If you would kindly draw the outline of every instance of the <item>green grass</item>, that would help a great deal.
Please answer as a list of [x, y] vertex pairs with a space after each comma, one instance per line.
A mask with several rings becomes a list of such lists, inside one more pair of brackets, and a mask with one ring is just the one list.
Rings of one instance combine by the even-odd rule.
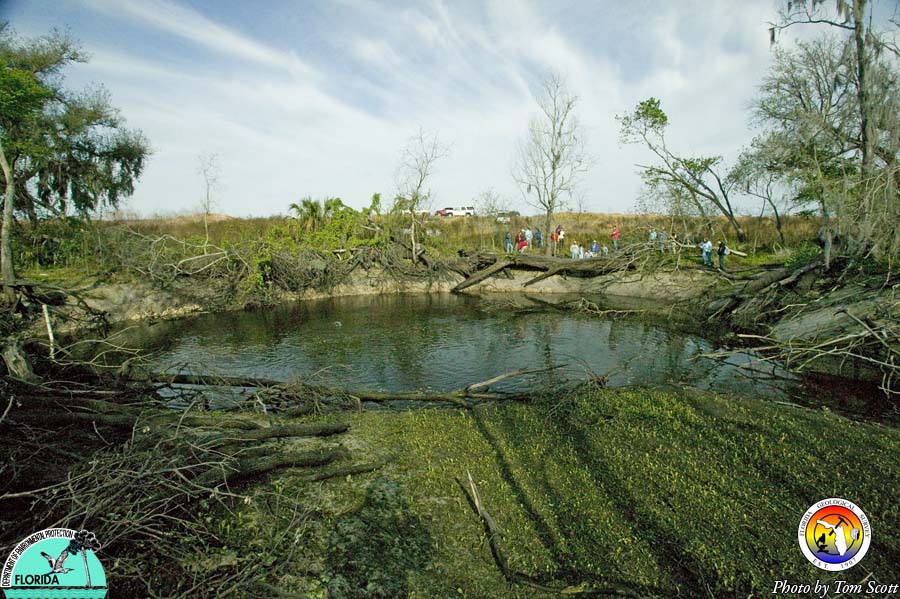
[[[715, 595], [771, 594], [774, 581], [861, 580], [870, 570], [877, 581], [892, 582], [900, 572], [900, 539], [891, 532], [900, 524], [900, 508], [893, 491], [900, 487], [900, 435], [896, 429], [854, 422], [833, 414], [750, 401], [738, 401], [700, 393], [632, 389], [590, 392], [557, 405], [495, 405], [470, 412], [427, 410], [404, 413], [363, 413], [347, 416], [353, 428], [349, 443], [357, 455], [392, 455], [393, 461], [379, 472], [311, 485], [296, 485], [287, 473], [274, 484], [316, 507], [316, 516], [306, 521], [302, 536], [302, 562], [317, 574], [282, 579], [313, 596], [327, 596], [327, 586], [339, 573], [325, 555], [384, 555], [384, 571], [395, 572], [412, 558], [406, 579], [395, 581], [409, 597], [535, 597], [535, 591], [506, 585], [495, 567], [481, 527], [456, 482], [470, 471], [503, 535], [501, 543], [514, 569], [534, 576], [571, 583], [621, 583], [651, 595], [700, 596], [709, 590]], [[813, 568], [798, 551], [795, 529], [804, 511], [817, 500], [834, 496], [845, 497], [863, 507], [875, 530], [868, 556], [849, 572], [833, 575]], [[336, 537], [332, 530], [348, 530], [347, 514], [368, 513], [368, 491], [378, 477], [394, 482], [400, 490], [405, 536], [386, 548], [382, 525], [363, 519], [374, 532]], [[248, 519], [257, 528], [233, 532], [262, 540], [273, 532], [260, 514]], [[397, 547], [416, 547], [408, 557]]]

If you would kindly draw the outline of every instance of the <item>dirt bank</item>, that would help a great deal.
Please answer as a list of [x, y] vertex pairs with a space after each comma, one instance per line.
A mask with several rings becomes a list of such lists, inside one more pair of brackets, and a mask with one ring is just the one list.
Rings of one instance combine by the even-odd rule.
[[[672, 271], [648, 273], [618, 273], [591, 278], [572, 276], [554, 276], [523, 289], [523, 283], [534, 276], [533, 271], [511, 270], [469, 288], [472, 293], [511, 293], [603, 295], [653, 300], [685, 301], [711, 294], [717, 282], [716, 276], [694, 271]], [[246, 303], [239, 297], [224, 301], [224, 291], [205, 288], [203, 282], [191, 281], [180, 282], [169, 289], [160, 289], [143, 280], [128, 283], [100, 284], [83, 294], [83, 301], [93, 309], [105, 313], [109, 323], [119, 323], [138, 320], [171, 319], [206, 310], [241, 308]], [[271, 301], [284, 302], [331, 297], [409, 293], [449, 293], [464, 277], [451, 272], [442, 276], [414, 278], [393, 276], [381, 270], [356, 269], [344, 282], [329, 289], [310, 289], [299, 292], [282, 291], [272, 294]], [[73, 326], [61, 321], [60, 330]]]
[[[653, 300], [685, 301], [701, 297], [711, 293], [718, 283], [714, 275], [692, 271], [677, 270], [642, 273], [633, 271], [599, 276], [594, 278], [556, 277], [546, 280], [547, 285], [540, 292], [566, 291], [580, 293]], [[528, 288], [533, 289], [543, 284], [542, 282]]]

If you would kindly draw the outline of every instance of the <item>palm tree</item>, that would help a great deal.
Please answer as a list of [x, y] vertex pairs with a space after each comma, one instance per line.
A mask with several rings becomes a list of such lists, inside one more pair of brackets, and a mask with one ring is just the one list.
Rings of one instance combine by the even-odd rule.
[[324, 214], [326, 219], [333, 218], [338, 211], [344, 206], [340, 198], [334, 197], [325, 200], [324, 205]]
[[300, 228], [308, 232], [315, 230], [323, 223], [326, 217], [326, 210], [320, 202], [307, 197], [302, 199], [300, 204], [294, 203], [290, 205], [289, 209], [295, 213], [295, 217], [300, 224]]

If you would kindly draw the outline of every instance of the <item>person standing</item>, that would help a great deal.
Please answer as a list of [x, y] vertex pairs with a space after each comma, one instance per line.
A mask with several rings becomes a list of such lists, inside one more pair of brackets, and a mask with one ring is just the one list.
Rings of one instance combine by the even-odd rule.
[[536, 229], [534, 237], [536, 246], [538, 249], [542, 248], [542, 234], [541, 229]]
[[655, 229], [656, 228], [651, 228], [649, 235], [649, 240], [651, 249], [655, 243], [658, 237], [657, 233]]
[[573, 260], [578, 258], [578, 251], [579, 247], [577, 241], [573, 241], [569, 249], [570, 249], [570, 256]]
[[592, 257], [599, 255], [600, 251], [600, 247], [597, 241], [598, 240], [593, 240], [592, 243], [590, 250], [591, 254], [591, 258]]
[[667, 234], [665, 230], [661, 230], [658, 237], [659, 241], [659, 251], [664, 254], [666, 251]]
[[505, 236], [505, 242], [506, 252], [507, 254], [511, 254], [513, 250], [513, 245], [511, 236], [509, 232], [507, 232]]
[[730, 249], [725, 244], [724, 240], [720, 240], [720, 242], [717, 251], [719, 266], [719, 270], [725, 271], [725, 257], [730, 253]]
[[564, 227], [560, 226], [557, 228], [558, 244], [558, 255], [564, 251], [565, 235]]
[[700, 245], [702, 260], [704, 266], [712, 266], [712, 260], [711, 256], [712, 250], [712, 244], [707, 237], [705, 240]]
[[531, 246], [533, 238], [533, 233], [529, 226], [525, 231], [524, 236], [525, 234], [525, 240], [529, 246]]
[[613, 249], [615, 252], [618, 248], [618, 242], [620, 233], [617, 225], [614, 225], [611, 234]]

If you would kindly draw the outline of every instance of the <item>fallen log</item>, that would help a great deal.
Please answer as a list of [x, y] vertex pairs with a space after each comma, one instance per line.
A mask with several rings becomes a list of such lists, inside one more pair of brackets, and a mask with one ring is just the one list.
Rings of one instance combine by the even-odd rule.
[[174, 384], [206, 386], [251, 387], [272, 387], [286, 383], [282, 381], [270, 379], [250, 377], [236, 377], [213, 375], [199, 375], [152, 373], [131, 373], [128, 379], [137, 382], [144, 382], [168, 385]]
[[314, 423], [292, 423], [266, 428], [258, 428], [240, 433], [240, 441], [259, 441], [278, 438], [299, 437], [325, 437], [343, 433], [350, 429], [347, 423], [331, 422]]
[[[348, 398], [357, 403], [367, 401], [378, 403], [401, 401], [450, 403], [466, 408], [471, 408], [474, 402], [510, 400], [526, 401], [532, 398], [528, 394], [486, 391], [488, 386], [506, 379], [558, 369], [567, 366], [563, 364], [547, 368], [522, 369], [498, 375], [487, 380], [474, 383], [462, 388], [443, 392], [388, 392], [361, 390], [347, 390], [295, 382], [291, 383], [248, 377], [222, 377], [203, 375], [175, 375], [139, 374], [137, 380], [160, 382], [173, 380], [177, 383], [201, 386], [233, 386], [259, 388], [277, 392], [281, 401], [282, 415], [293, 417], [313, 412], [313, 408], [307, 405], [288, 407], [284, 404], [297, 403], [323, 396], [341, 397]], [[268, 434], [261, 431], [270, 431], [250, 420], [246, 420], [246, 425], [225, 424], [233, 421], [206, 414], [189, 414], [184, 416], [184, 422], [193, 426], [224, 426], [256, 431], [252, 434]], [[300, 431], [306, 424], [293, 425]], [[335, 423], [327, 426], [340, 426]]]
[[633, 268], [633, 257], [626, 255], [619, 257], [597, 257], [573, 260], [569, 258], [540, 256], [535, 255], [521, 254], [504, 260], [500, 260], [481, 270], [475, 272], [468, 278], [457, 285], [452, 291], [458, 292], [477, 284], [490, 277], [508, 268], [515, 268], [529, 270], [540, 270], [545, 272], [525, 282], [523, 286], [529, 286], [558, 274], [576, 273], [588, 276], [597, 276]]
[[559, 273], [563, 270], [560, 266], [549, 270], [544, 273], [533, 278], [527, 281], [523, 285], [523, 287], [527, 287], [531, 285], [546, 279]]
[[807, 264], [800, 268], [788, 267], [778, 269], [764, 273], [746, 284], [739, 292], [743, 295], [750, 295], [762, 290], [771, 285], [787, 279], [794, 280], [801, 275], [814, 269], [823, 264], [823, 259], [820, 255]]
[[274, 455], [261, 458], [254, 458], [237, 461], [233, 471], [214, 469], [207, 471], [191, 481], [203, 487], [222, 482], [232, 484], [253, 478], [257, 478], [273, 470], [286, 468], [303, 467], [315, 467], [325, 465], [347, 456], [347, 451], [342, 447]]
[[480, 282], [501, 271], [513, 263], [507, 259], [496, 263], [489, 267], [477, 272], [467, 279], [459, 283], [451, 290], [453, 293], [457, 293]]

